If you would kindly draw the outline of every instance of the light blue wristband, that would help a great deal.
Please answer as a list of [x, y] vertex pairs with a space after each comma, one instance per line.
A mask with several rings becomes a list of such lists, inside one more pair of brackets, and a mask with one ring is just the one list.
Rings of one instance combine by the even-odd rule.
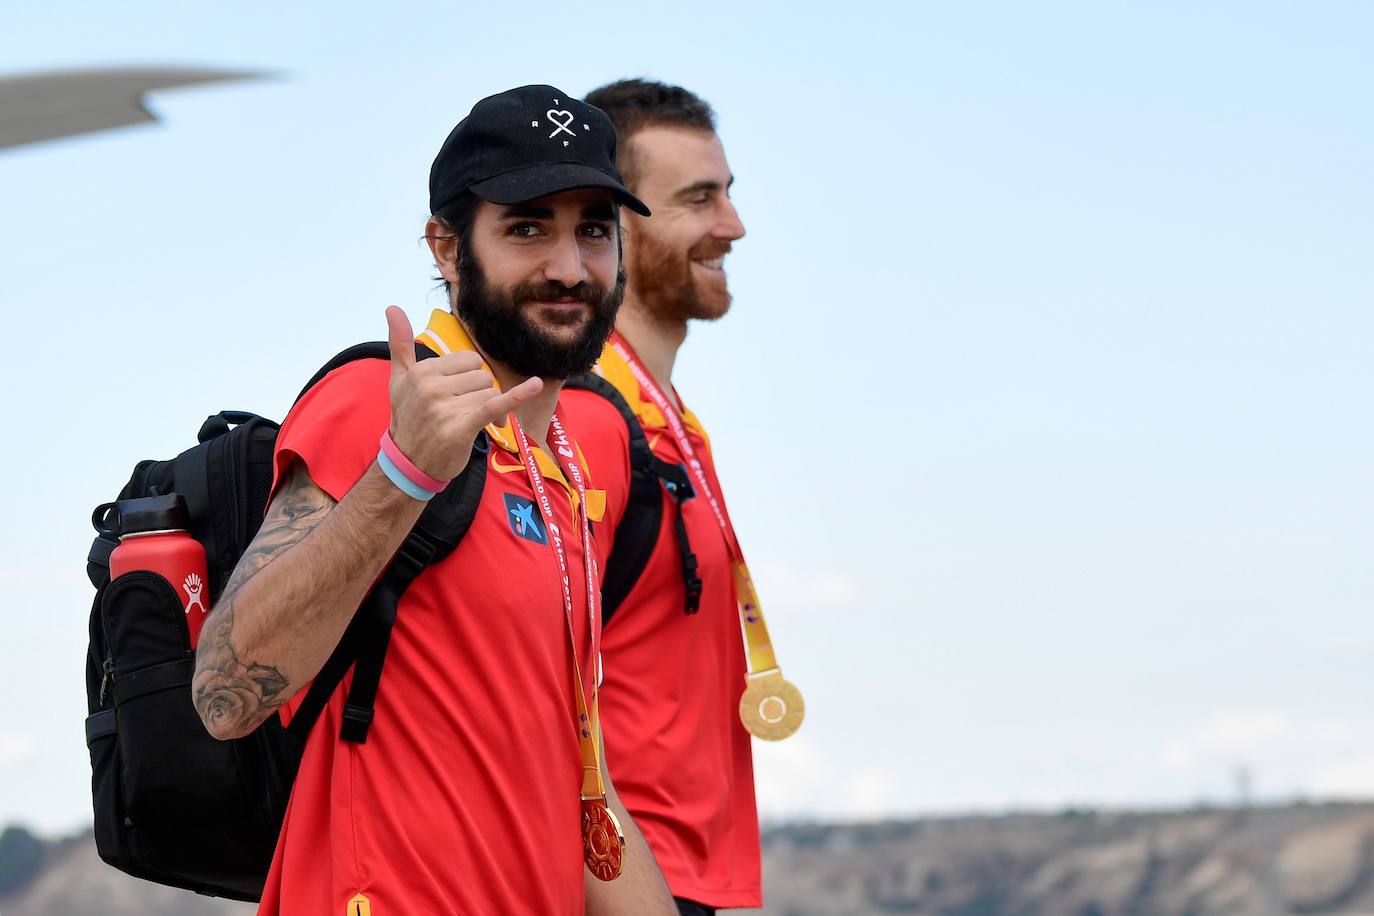
[[377, 462], [382, 471], [395, 486], [409, 496], [420, 501], [429, 501], [437, 494], [421, 487], [409, 479], [392, 461], [384, 452], [379, 450]]

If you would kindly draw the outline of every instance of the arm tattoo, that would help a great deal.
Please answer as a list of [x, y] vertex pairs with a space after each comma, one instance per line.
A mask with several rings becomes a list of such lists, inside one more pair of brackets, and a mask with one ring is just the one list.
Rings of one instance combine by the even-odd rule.
[[237, 564], [226, 586], [221, 601], [228, 599], [247, 581], [279, 554], [299, 542], [322, 521], [334, 504], [333, 500], [311, 481], [303, 463], [297, 462], [289, 471], [280, 491], [271, 504], [261, 527]]
[[311, 481], [302, 462], [297, 462], [269, 507], [262, 526], [239, 561], [199, 641], [193, 690], [194, 702], [200, 716], [213, 733], [230, 733], [251, 730], [289, 699], [289, 677], [275, 666], [241, 659], [234, 648], [235, 600], [241, 587], [279, 555], [304, 539], [334, 507], [334, 501]]

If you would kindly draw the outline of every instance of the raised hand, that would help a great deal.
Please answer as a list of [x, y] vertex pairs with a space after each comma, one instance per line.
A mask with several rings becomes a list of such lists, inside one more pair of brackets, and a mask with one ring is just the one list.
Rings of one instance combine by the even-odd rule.
[[417, 362], [414, 351], [414, 336], [408, 318], [400, 308], [391, 305], [386, 312], [391, 363], [390, 392], [391, 415], [390, 436], [402, 453], [427, 474], [444, 481], [457, 476], [465, 466], [477, 435], [489, 423], [502, 421], [507, 414], [539, 393], [543, 382], [533, 377], [502, 393], [477, 353], [461, 351]]

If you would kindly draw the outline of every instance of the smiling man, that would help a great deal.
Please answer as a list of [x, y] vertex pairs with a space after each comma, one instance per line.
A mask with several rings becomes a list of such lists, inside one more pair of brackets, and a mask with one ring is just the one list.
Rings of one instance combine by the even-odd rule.
[[[439, 356], [418, 360], [409, 322], [399, 308], [388, 309], [390, 359], [359, 359], [334, 370], [298, 401], [276, 442], [276, 481], [264, 522], [204, 626], [193, 689], [197, 708], [211, 734], [227, 739], [248, 734], [270, 715], [294, 713], [359, 606], [434, 496], [475, 460], [485, 464], [485, 479], [468, 532], [451, 554], [425, 567], [400, 599], [378, 695], [361, 713], [347, 678], [310, 731], [260, 905], [261, 914], [496, 914], [632, 916], [672, 913], [672, 903], [651, 856], [601, 768], [597, 705], [600, 585], [589, 533], [603, 503], [555, 406], [563, 379], [592, 365], [610, 330], [623, 292], [617, 207], [649, 212], [623, 185], [614, 166], [615, 132], [604, 114], [549, 86], [527, 86], [482, 100], [448, 136], [430, 171], [429, 245], [450, 293], [450, 311], [436, 311], [418, 341]], [[628, 845], [621, 847], [612, 814], [619, 813]]]
[[628, 186], [654, 210], [653, 220], [628, 215], [624, 221], [627, 290], [612, 339], [597, 365], [598, 377], [581, 380], [579, 390], [564, 389], [562, 404], [609, 497], [598, 548], [605, 550], [605, 679], [601, 695], [609, 765], [623, 800], [645, 834], [683, 915], [761, 905], [760, 850], [749, 733], [741, 722], [740, 703], [747, 666], [741, 635], [743, 610], [757, 605], [724, 504], [705, 431], [679, 398], [672, 381], [674, 363], [692, 320], [715, 320], [726, 314], [731, 302], [724, 259], [745, 232], [728, 192], [733, 180], [709, 105], [683, 88], [628, 79], [597, 89], [587, 100], [607, 112], [619, 131], [619, 165]]

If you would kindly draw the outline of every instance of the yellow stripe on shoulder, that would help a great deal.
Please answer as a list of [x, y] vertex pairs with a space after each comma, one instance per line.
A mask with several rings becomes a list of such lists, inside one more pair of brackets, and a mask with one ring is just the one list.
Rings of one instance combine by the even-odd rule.
[[617, 354], [613, 348], [608, 346], [604, 349], [597, 366], [598, 371], [622, 396], [632, 411], [645, 427], [663, 428], [667, 426], [666, 419], [656, 405], [646, 398], [641, 397], [640, 387], [630, 366]]

